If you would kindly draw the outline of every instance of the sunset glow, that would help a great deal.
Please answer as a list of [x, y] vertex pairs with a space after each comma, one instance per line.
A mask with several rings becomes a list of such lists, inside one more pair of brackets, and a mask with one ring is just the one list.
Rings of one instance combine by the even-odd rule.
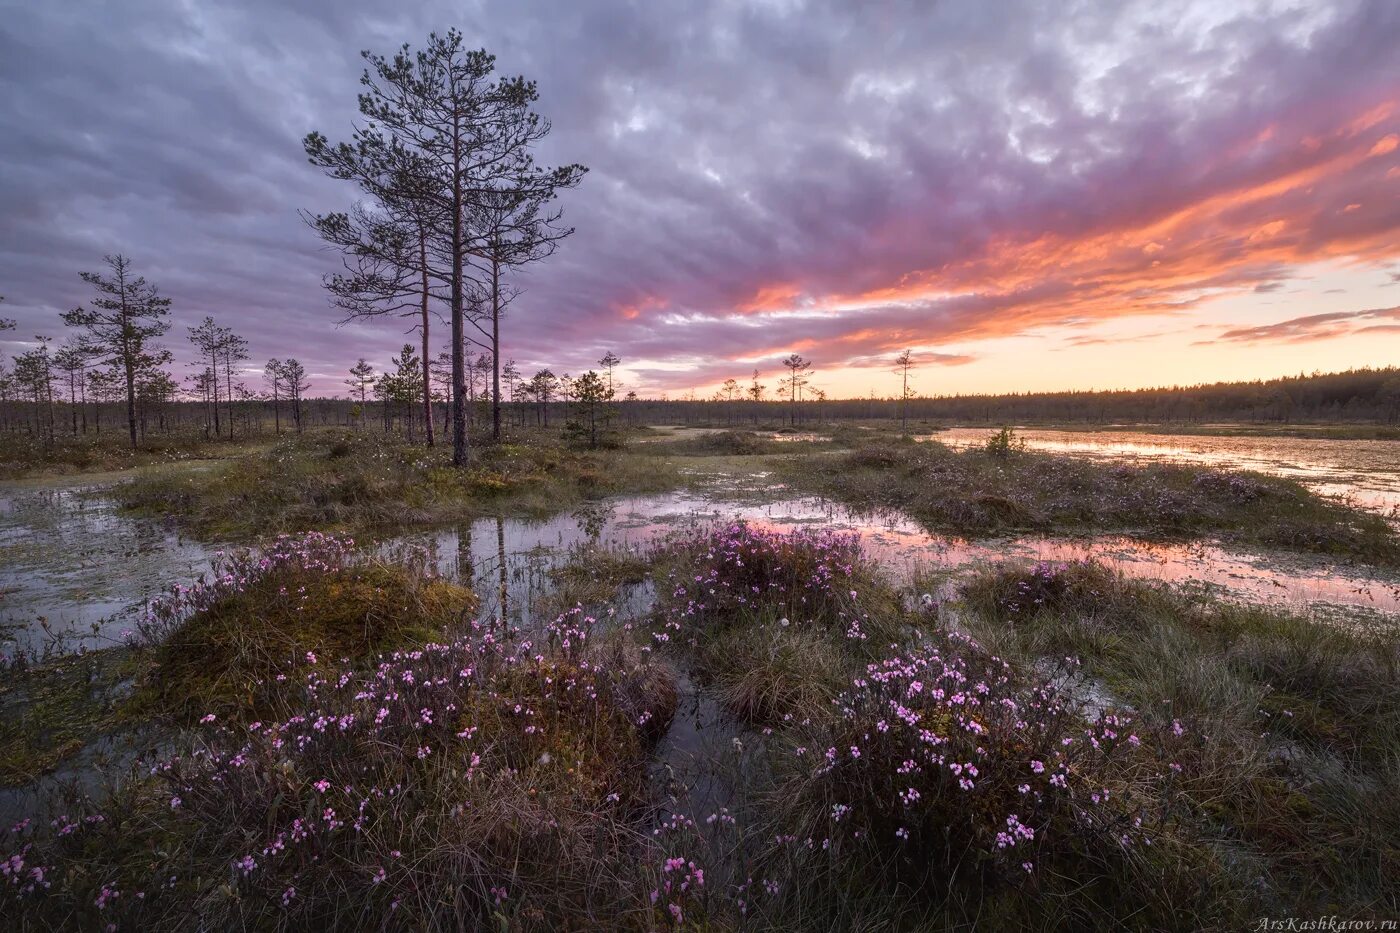
[[[682, 33], [660, 4], [644, 11], [589, 4], [568, 13], [511, 5], [466, 26], [511, 69], [538, 75], [544, 110], [591, 177], [563, 203], [578, 233], [548, 266], [521, 277], [505, 351], [522, 370], [582, 371], [615, 350], [626, 385], [642, 394], [710, 394], [724, 378], [774, 377], [780, 357], [798, 351], [815, 363], [814, 385], [834, 396], [892, 393], [889, 358], [909, 347], [920, 361], [915, 385], [925, 393], [1123, 387], [1253, 378], [1400, 361], [1400, 7], [1360, 1], [1324, 5], [1278, 2], [1241, 4], [1229, 15], [1208, 3], [1136, 4], [1071, 13], [1034, 3], [1017, 15], [932, 11], [904, 17], [782, 5], [711, 9]], [[332, 95], [360, 66], [344, 49], [416, 36], [439, 17], [429, 9], [381, 21], [337, 11], [349, 39], [269, 3], [233, 11], [161, 10], [160, 25], [69, 16], [50, 4], [14, 10], [2, 58], [27, 70], [23, 102], [17, 68], [0, 68], [12, 105], [1, 111], [5, 171], [0, 180], [0, 289], [20, 327], [5, 341], [17, 351], [83, 294], [75, 273], [120, 245], [166, 286], [182, 324], [209, 313], [244, 321], [258, 360], [288, 341], [317, 348], [308, 365], [316, 391], [340, 392], [344, 368], [361, 355], [381, 366], [401, 327], [361, 324], [337, 328], [318, 285], [333, 264], [295, 213], [339, 206], [334, 191], [304, 167], [296, 140], [311, 126], [350, 124], [343, 98]], [[596, 56], [554, 56], [540, 40], [565, 26], [601, 44]], [[116, 112], [87, 111], [73, 102], [111, 83], [119, 71], [133, 91]], [[21, 124], [30, 110], [73, 122], [36, 135]], [[225, 143], [255, 136], [266, 155], [249, 161]], [[73, 63], [48, 48], [105, 50]], [[975, 66], [959, 53], [976, 43]]]

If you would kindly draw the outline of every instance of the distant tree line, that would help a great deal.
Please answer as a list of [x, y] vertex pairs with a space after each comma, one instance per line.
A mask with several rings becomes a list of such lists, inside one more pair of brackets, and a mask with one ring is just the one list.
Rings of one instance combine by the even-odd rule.
[[[62, 435], [101, 439], [104, 432], [122, 431], [133, 448], [150, 435], [199, 434], [211, 440], [336, 425], [364, 430], [371, 426], [431, 445], [436, 424], [446, 434], [454, 422], [453, 361], [450, 348], [425, 361], [413, 344], [406, 344], [379, 369], [363, 357], [345, 371], [346, 396], [307, 397], [310, 384], [305, 366], [294, 357], [268, 359], [261, 367], [261, 386], [249, 384], [249, 341], [209, 316], [187, 330], [192, 361], [183, 382], [171, 370], [174, 353], [157, 339], [168, 334], [171, 301], [139, 275], [125, 256], [108, 256], [109, 275], [82, 273], [98, 294], [91, 304], [60, 316], [73, 332], [56, 351], [51, 336], [36, 336], [34, 347], [0, 363], [0, 432], [26, 434], [49, 447]], [[589, 370], [575, 377], [545, 367], [526, 379], [512, 359], [498, 366], [492, 354], [478, 351], [464, 362], [462, 421], [485, 440], [500, 436], [502, 426], [548, 428], [553, 417], [573, 442], [594, 447], [614, 442], [620, 421], [613, 403], [619, 357], [609, 351], [598, 362], [601, 372]], [[0, 330], [14, 329], [14, 322], [0, 317]]]
[[873, 393], [863, 398], [830, 399], [810, 387], [799, 397], [807, 369], [788, 369], [777, 398], [770, 397], [755, 372], [750, 381], [728, 380], [709, 398], [636, 399], [622, 406], [625, 418], [640, 423], [775, 423], [800, 424], [819, 421], [881, 419], [950, 424], [1074, 423], [1099, 424], [1134, 422], [1161, 424], [1338, 422], [1400, 424], [1400, 368], [1363, 368], [1334, 373], [1316, 373], [1262, 380], [1126, 390], [922, 396], [914, 394], [908, 380], [913, 363], [903, 354], [894, 361], [895, 395]]

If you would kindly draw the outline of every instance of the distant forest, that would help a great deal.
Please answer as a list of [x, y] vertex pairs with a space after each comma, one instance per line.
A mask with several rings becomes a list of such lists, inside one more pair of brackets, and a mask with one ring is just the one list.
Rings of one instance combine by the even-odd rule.
[[[739, 397], [647, 399], [624, 389], [606, 392], [606, 419], [626, 424], [809, 425], [839, 420], [899, 420], [926, 425], [1111, 423], [1200, 424], [1215, 422], [1400, 424], [1400, 367], [1286, 377], [1273, 380], [1134, 390], [943, 396], [937, 397], [826, 399], [799, 392], [795, 402], [789, 392], [775, 399], [765, 390]], [[227, 402], [223, 429], [231, 436], [293, 431], [312, 426], [352, 426], [421, 436], [423, 409], [409, 397], [356, 400], [342, 397], [309, 397], [290, 401], [246, 394]], [[96, 435], [104, 431], [124, 432], [124, 402], [99, 396], [65, 401], [56, 393], [44, 402], [0, 396], [0, 432]], [[137, 394], [138, 429], [142, 436], [215, 431], [208, 400], [182, 400], [171, 384], [162, 392]], [[503, 387], [502, 420], [506, 426], [538, 426], [564, 422], [578, 402], [567, 389], [543, 402], [513, 378]], [[472, 380], [473, 396], [466, 419], [476, 430], [489, 425], [489, 389]], [[445, 391], [435, 393], [434, 420], [444, 431], [451, 419]]]
[[907, 398], [903, 414], [899, 397], [828, 400], [779, 400], [760, 402], [714, 400], [640, 401], [636, 419], [646, 423], [704, 419], [721, 420], [753, 418], [816, 421], [835, 419], [899, 419], [954, 424], [1106, 423], [1126, 422], [1194, 424], [1218, 421], [1264, 423], [1337, 422], [1400, 424], [1400, 367], [1354, 369], [1338, 373], [1318, 373], [1247, 382], [1228, 382], [1131, 390], [961, 395]]

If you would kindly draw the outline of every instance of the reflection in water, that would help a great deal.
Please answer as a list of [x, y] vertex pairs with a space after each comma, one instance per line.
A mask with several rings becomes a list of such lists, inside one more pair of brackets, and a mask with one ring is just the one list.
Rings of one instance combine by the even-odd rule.
[[496, 517], [497, 557], [499, 572], [498, 604], [497, 611], [500, 617], [509, 618], [509, 603], [508, 598], [509, 592], [507, 568], [507, 556], [505, 548], [505, 539], [504, 518]]
[[[1016, 431], [1031, 449], [1118, 461], [1139, 459], [1162, 460], [1236, 470], [1251, 470], [1298, 480], [1321, 494], [1348, 497], [1362, 507], [1387, 513], [1400, 507], [1400, 441], [1240, 436], [1171, 435], [1124, 431], [1075, 431], [1029, 429]], [[982, 446], [990, 433], [987, 428], [953, 428], [919, 438], [939, 441], [953, 447]]]
[[176, 581], [191, 581], [209, 569], [212, 550], [153, 521], [136, 520], [119, 512], [113, 499], [97, 494], [101, 487], [86, 481], [64, 485], [21, 483], [0, 485], [0, 640], [11, 635], [29, 649], [41, 648], [47, 637], [38, 622], [43, 619], [54, 639], [71, 643], [74, 636], [89, 646], [109, 643], [131, 625], [142, 602]]
[[666, 796], [666, 803], [658, 808], [657, 823], [663, 822], [672, 816], [693, 816], [703, 825], [703, 817], [725, 808], [737, 806], [735, 772], [742, 762], [734, 761], [743, 745], [734, 742], [742, 734], [745, 742], [756, 743], [758, 738], [745, 732], [737, 721], [727, 714], [710, 693], [698, 689], [683, 672], [677, 679], [678, 705], [674, 718], [655, 749], [649, 779]]
[[[919, 570], [957, 574], [1003, 560], [1099, 559], [1133, 576], [1177, 582], [1194, 581], [1246, 598], [1364, 616], [1400, 612], [1400, 584], [1395, 577], [1330, 563], [1323, 558], [1240, 552], [1209, 543], [1151, 544], [1119, 536], [1091, 538], [1026, 537], [972, 541], [930, 534], [902, 515], [870, 516], [818, 498], [797, 498], [766, 504], [737, 503], [686, 492], [592, 502], [585, 508], [544, 519], [489, 518], [393, 539], [380, 545], [386, 554], [405, 544], [427, 547], [438, 573], [473, 586], [481, 600], [481, 612], [531, 624], [531, 606], [554, 591], [551, 570], [568, 560], [572, 548], [594, 543], [642, 552], [669, 535], [719, 521], [742, 519], [775, 531], [813, 525], [859, 533], [869, 554], [905, 581]], [[145, 599], [174, 582], [189, 582], [208, 569], [212, 551], [150, 522], [118, 513], [110, 499], [82, 493], [82, 487], [37, 490], [13, 487], [0, 490], [0, 624], [4, 637], [31, 651], [42, 647], [46, 637], [38, 619], [90, 646], [117, 640]], [[637, 587], [634, 598], [644, 601], [647, 588]]]

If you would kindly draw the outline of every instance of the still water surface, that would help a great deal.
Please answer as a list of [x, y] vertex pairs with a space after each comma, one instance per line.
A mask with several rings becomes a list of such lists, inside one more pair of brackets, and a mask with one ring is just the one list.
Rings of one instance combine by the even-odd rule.
[[[1266, 601], [1369, 622], [1395, 622], [1400, 612], [1400, 580], [1316, 558], [1235, 551], [1211, 543], [1151, 544], [1119, 536], [1080, 538], [1037, 536], [972, 541], [931, 534], [903, 515], [865, 515], [820, 498], [797, 497], [759, 505], [685, 491], [603, 500], [543, 520], [490, 518], [388, 540], [379, 545], [389, 551], [406, 544], [428, 548], [439, 570], [450, 578], [471, 582], [483, 601], [483, 611], [529, 622], [532, 603], [552, 589], [550, 570], [567, 560], [573, 548], [594, 543], [643, 551], [672, 534], [738, 518], [777, 531], [814, 526], [859, 534], [868, 552], [904, 582], [929, 571], [943, 580], [1003, 560], [1063, 560], [1096, 558], [1134, 576], [1177, 582], [1194, 581], [1237, 597]], [[208, 570], [218, 546], [201, 544], [157, 523], [123, 514], [100, 485], [75, 483], [64, 486], [0, 485], [0, 636], [4, 650], [17, 646], [34, 652], [58, 634], [70, 647], [111, 644], [133, 625], [145, 601], [175, 581], [188, 583]]]

